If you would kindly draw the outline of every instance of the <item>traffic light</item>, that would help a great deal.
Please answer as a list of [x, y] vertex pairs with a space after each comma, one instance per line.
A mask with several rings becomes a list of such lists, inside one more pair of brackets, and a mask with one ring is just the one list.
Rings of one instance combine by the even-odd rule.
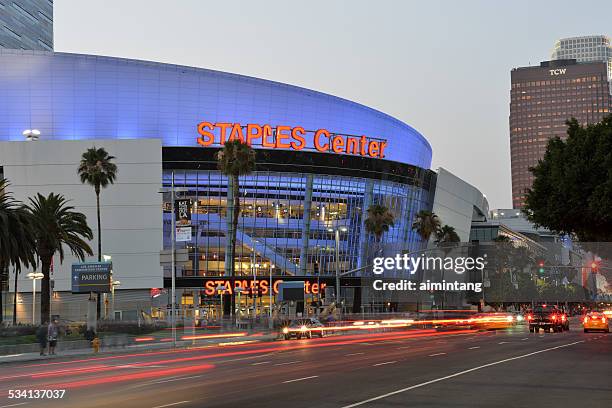
[[537, 262], [538, 268], [538, 273], [540, 274], [544, 274], [545, 270], [545, 262], [543, 259], [539, 259]]

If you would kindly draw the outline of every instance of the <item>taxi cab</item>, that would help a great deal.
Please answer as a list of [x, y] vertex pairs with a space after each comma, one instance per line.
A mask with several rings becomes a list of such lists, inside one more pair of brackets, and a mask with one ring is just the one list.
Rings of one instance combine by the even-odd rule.
[[591, 311], [584, 316], [583, 321], [583, 327], [585, 333], [590, 331], [597, 330], [602, 330], [609, 333], [608, 319], [605, 314], [601, 311]]

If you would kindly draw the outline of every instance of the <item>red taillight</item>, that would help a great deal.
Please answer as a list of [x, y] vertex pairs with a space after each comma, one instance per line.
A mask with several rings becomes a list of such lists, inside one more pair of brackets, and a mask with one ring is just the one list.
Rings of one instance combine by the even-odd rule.
[[565, 321], [566, 320], [566, 316], [564, 315], [562, 315], [561, 318], [562, 321]]
[[555, 321], [557, 320], [557, 315], [552, 315], [552, 320]]
[[584, 323], [587, 323], [588, 321], [588, 316], [585, 316], [584, 321]]
[[527, 318], [528, 320], [532, 320], [533, 318], [533, 316], [532, 315], [528, 315]]

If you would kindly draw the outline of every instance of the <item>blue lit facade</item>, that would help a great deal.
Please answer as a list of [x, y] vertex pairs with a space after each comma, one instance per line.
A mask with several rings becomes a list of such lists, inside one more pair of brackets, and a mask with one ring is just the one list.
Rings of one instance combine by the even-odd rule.
[[[396, 216], [395, 226], [383, 236], [383, 243], [415, 250], [420, 244], [420, 239], [410, 228], [415, 214], [422, 209], [431, 209], [436, 178], [430, 170], [432, 151], [426, 139], [410, 126], [381, 112], [341, 98], [285, 84], [211, 70], [117, 58], [59, 53], [0, 49], [0, 141], [23, 141], [23, 129], [39, 129], [44, 140], [121, 139], [160, 138], [163, 146], [164, 186], [169, 186], [173, 176], [176, 186], [185, 188], [184, 196], [192, 199], [194, 232], [192, 242], [185, 244], [189, 251], [189, 262], [180, 265], [178, 275], [189, 279], [224, 275], [228, 270], [226, 259], [228, 216], [228, 180], [217, 171], [214, 156], [220, 146], [202, 147], [197, 144], [197, 123], [204, 121], [300, 126], [309, 131], [322, 128], [334, 133], [383, 139], [388, 142], [384, 160], [318, 152], [312, 149], [312, 138], [307, 137], [307, 148], [301, 151], [283, 151], [257, 146], [257, 171], [240, 179], [241, 208], [237, 254], [237, 273], [242, 275], [267, 274], [270, 268], [279, 276], [334, 275], [336, 268], [347, 271], [367, 264], [374, 246], [363, 225], [367, 207], [374, 203], [386, 204]], [[164, 247], [170, 247], [170, 214], [167, 210], [164, 219]], [[339, 260], [335, 252], [335, 230], [339, 230]], [[165, 208], [169, 210], [169, 197], [165, 197]]]

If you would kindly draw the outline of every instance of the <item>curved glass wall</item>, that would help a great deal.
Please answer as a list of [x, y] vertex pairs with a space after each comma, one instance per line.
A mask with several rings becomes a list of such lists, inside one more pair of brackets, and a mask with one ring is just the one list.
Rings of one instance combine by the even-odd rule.
[[[382, 238], [383, 245], [392, 243], [410, 249], [416, 249], [421, 240], [410, 228], [414, 214], [422, 209], [431, 209], [430, 193], [417, 183], [411, 184], [394, 181], [335, 175], [294, 172], [257, 171], [247, 176], [240, 177], [240, 210], [236, 252], [236, 276], [268, 275], [271, 267], [274, 275], [334, 275], [337, 267], [342, 273], [364, 266], [375, 249], [372, 237], [365, 233], [364, 215], [371, 204], [381, 204], [387, 206], [395, 216], [396, 223]], [[228, 178], [215, 170], [164, 170], [163, 187], [170, 187], [173, 176], [178, 199], [189, 198], [192, 204], [192, 241], [187, 243], [177, 243], [177, 249], [187, 248], [190, 261], [177, 266], [177, 276], [220, 276], [227, 274], [226, 255], [228, 251], [228, 232], [231, 227], [232, 192]], [[164, 194], [164, 248], [170, 249], [171, 213], [170, 194]], [[336, 257], [336, 238], [338, 238], [338, 249]]]

